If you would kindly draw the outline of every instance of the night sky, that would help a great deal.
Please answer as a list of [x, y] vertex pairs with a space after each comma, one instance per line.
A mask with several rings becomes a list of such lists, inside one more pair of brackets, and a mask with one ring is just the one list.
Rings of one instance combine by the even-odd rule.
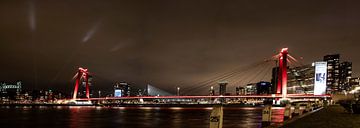
[[325, 54], [341, 53], [341, 60], [352, 61], [355, 76], [360, 73], [360, 66], [359, 50], [360, 46], [360, 2], [356, 0], [352, 1], [346, 0], [285, 0], [281, 1], [271, 0], [162, 0], [48, 0], [27, 1], [11, 0], [0, 0], [0, 7], [0, 82], [14, 83], [18, 80], [22, 80], [25, 88], [72, 90], [74, 81], [72, 79], [78, 66], [87, 67], [94, 76], [94, 88], [101, 89], [111, 89], [114, 82], [119, 81], [126, 81], [138, 87], [144, 87], [148, 83], [169, 91], [175, 91], [176, 86], [187, 88], [198, 82], [209, 79], [216, 73], [229, 71], [235, 67], [247, 66], [259, 61], [269, 58], [278, 53], [282, 47], [288, 47], [291, 55], [303, 58], [302, 62], [306, 64], [317, 60], [321, 60]]

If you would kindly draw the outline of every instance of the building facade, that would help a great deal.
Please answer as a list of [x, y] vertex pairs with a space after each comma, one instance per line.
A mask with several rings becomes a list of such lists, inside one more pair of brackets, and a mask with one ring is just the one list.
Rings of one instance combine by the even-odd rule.
[[256, 84], [256, 91], [257, 89], [256, 94], [260, 95], [263, 94], [271, 94], [271, 83], [269, 82], [261, 81], [257, 83]]
[[131, 92], [131, 89], [130, 84], [129, 84], [125, 82], [121, 82], [119, 83], [115, 83], [114, 88], [114, 97], [123, 97], [130, 96]]
[[349, 81], [352, 76], [352, 62], [345, 61], [343, 62], [340, 61], [340, 54], [331, 54], [333, 55], [328, 55], [324, 56], [324, 61], [328, 62], [327, 63], [327, 92], [330, 93], [340, 93], [344, 91], [349, 91], [351, 88]]
[[294, 68], [289, 68], [288, 73], [287, 72], [288, 76], [287, 90], [289, 94], [313, 94], [314, 88], [314, 81], [315, 67], [312, 65], [302, 65], [304, 66], [292, 67]]
[[219, 82], [219, 87], [220, 85], [219, 90], [219, 95], [221, 95], [225, 96], [226, 94], [226, 87], [228, 83], [226, 82]]
[[331, 54], [333, 55], [328, 55], [324, 56], [323, 60], [327, 62], [327, 92], [330, 93], [334, 93], [338, 91], [339, 91], [340, 87], [339, 85], [340, 79], [339, 80], [340, 72], [340, 55], [338, 54]]
[[1, 83], [0, 88], [1, 92], [0, 90], [1, 99], [4, 100], [18, 100], [20, 96], [20, 94], [22, 90], [22, 83], [23, 82], [20, 81], [16, 82], [16, 84], [13, 84]]
[[236, 95], [246, 95], [246, 91], [244, 87], [236, 87]]
[[350, 92], [357, 93], [358, 93], [360, 86], [360, 78], [358, 77], [352, 77], [354, 78], [350, 78], [349, 83], [350, 88]]
[[245, 89], [246, 91], [246, 95], [256, 95], [257, 93], [257, 87], [256, 83], [250, 83], [248, 84], [247, 84]]
[[345, 61], [340, 64], [340, 68], [339, 83], [339, 88], [340, 90], [344, 90], [349, 91], [351, 88], [350, 84], [349, 83], [349, 82], [352, 77], [352, 62]]

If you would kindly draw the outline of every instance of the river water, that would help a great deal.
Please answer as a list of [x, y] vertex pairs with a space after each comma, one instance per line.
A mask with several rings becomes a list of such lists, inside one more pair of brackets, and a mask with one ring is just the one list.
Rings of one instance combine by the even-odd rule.
[[[0, 107], [0, 127], [3, 128], [10, 127], [19, 128], [23, 127], [30, 128], [87, 128], [91, 127], [100, 128], [104, 127], [117, 128], [209, 128], [209, 118], [212, 108], [210, 107], [74, 107], [63, 106], [51, 107], [4, 107]], [[224, 107], [224, 128], [254, 128], [261, 127], [261, 119], [262, 107]], [[280, 124], [283, 120], [283, 115], [284, 109], [282, 108], [273, 107], [273, 113], [272, 120], [273, 124]]]

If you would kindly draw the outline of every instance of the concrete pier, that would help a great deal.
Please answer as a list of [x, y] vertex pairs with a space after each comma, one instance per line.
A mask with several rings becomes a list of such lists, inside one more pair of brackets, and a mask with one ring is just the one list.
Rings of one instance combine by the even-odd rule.
[[270, 105], [265, 105], [262, 112], [262, 125], [263, 127], [268, 126], [271, 124], [272, 108], [271, 110], [272, 106]]
[[223, 124], [223, 107], [220, 105], [216, 105], [212, 107], [214, 108], [213, 109], [210, 116], [210, 128], [222, 128]]
[[294, 114], [294, 116], [301, 115], [300, 104], [299, 103], [295, 105], [294, 110], [293, 116]]
[[284, 112], [284, 120], [286, 120], [291, 119], [292, 115], [291, 108], [291, 104], [286, 104]]

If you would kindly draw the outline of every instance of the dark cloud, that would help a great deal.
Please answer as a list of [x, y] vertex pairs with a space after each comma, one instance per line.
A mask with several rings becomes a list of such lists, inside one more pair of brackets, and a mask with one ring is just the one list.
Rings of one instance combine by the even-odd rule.
[[52, 1], [39, 0], [35, 1], [6, 0], [0, 2], [0, 40], [1, 44], [0, 51], [2, 62], [0, 66], [0, 80], [7, 82], [23, 80], [26, 87], [72, 89], [72, 78], [78, 66], [88, 67], [94, 75], [97, 88], [111, 88], [111, 84], [116, 81], [128, 81], [140, 86], [150, 83], [161, 88], [175, 91], [175, 86], [189, 87], [198, 82], [203, 81], [220, 72], [224, 72], [239, 66], [246, 66], [270, 57], [275, 54], [283, 47], [289, 47], [292, 55], [304, 58], [304, 63], [309, 63], [316, 60], [321, 60], [324, 54], [340, 53], [343, 60], [353, 61], [354, 73], [359, 72], [360, 60], [357, 51], [360, 39], [359, 35], [360, 17], [359, 2], [354, 0], [336, 1], [327, 0], [313, 1], [286, 1], [257, 1], [207, 0], [193, 0], [189, 1], [177, 0], [134, 0], [130, 1], [116, 0], [110, 1], [74, 0]]

